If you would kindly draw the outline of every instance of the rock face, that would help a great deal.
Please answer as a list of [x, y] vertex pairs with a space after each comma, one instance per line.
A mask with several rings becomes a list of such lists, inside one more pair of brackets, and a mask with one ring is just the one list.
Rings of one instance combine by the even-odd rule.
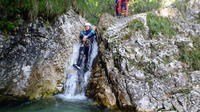
[[[147, 23], [147, 14], [140, 14], [124, 18], [118, 19], [108, 15], [103, 15], [100, 21], [99, 26], [100, 33], [99, 36], [99, 54], [96, 60], [90, 82], [88, 86], [87, 95], [94, 98], [98, 102], [103, 105], [113, 108], [118, 107], [122, 109], [145, 111], [168, 111], [191, 112], [195, 112], [200, 111], [200, 71], [196, 70], [191, 70], [188, 64], [184, 63], [180, 58], [181, 49], [179, 45], [181, 43], [187, 43], [187, 49], [195, 49], [194, 44], [193, 37], [200, 37], [200, 24], [191, 23], [182, 21], [181, 23], [176, 19], [174, 22], [176, 31], [176, 35], [170, 37], [159, 33], [155, 38], [150, 38], [149, 33], [149, 27]], [[142, 23], [144, 27], [140, 28], [131, 28], [131, 23], [135, 21]], [[137, 27], [137, 24], [133, 25]]]
[[18, 99], [31, 99], [48, 96], [58, 92], [61, 92], [63, 88], [63, 84], [65, 80], [64, 68], [66, 63], [69, 63], [69, 57], [72, 52], [72, 48], [74, 43], [78, 41], [79, 34], [83, 27], [85, 20], [71, 10], [65, 14], [59, 17], [56, 21], [54, 25], [48, 25], [48, 23], [44, 23], [41, 19], [39, 19], [29, 24], [25, 24], [24, 26], [20, 27], [18, 31], [7, 39], [3, 39], [6, 37], [1, 36], [0, 39], [0, 101]]

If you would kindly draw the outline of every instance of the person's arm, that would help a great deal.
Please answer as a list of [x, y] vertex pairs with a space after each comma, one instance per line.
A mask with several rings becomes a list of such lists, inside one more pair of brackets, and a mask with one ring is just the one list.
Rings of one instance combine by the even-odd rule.
[[81, 32], [80, 35], [79, 39], [80, 38], [81, 41], [85, 35], [84, 32]]
[[92, 37], [92, 35], [96, 35], [96, 31], [92, 30], [87, 36], [88, 39]]

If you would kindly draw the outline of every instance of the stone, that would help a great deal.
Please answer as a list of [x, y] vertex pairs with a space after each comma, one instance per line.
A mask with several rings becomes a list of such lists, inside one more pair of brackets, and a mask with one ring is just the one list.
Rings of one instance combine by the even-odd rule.
[[[103, 83], [105, 87], [110, 87], [110, 92], [115, 96], [117, 104], [116, 105], [121, 109], [125, 109], [141, 111], [157, 111], [161, 110], [168, 112], [177, 110], [181, 112], [186, 111], [190, 112], [192, 111], [197, 112], [200, 105], [198, 95], [199, 97], [199, 71], [191, 71], [186, 63], [182, 62], [179, 58], [180, 50], [178, 43], [187, 43], [188, 49], [193, 49], [193, 41], [192, 37], [200, 35], [199, 33], [200, 29], [199, 24], [194, 23], [180, 19], [179, 12], [175, 9], [160, 9], [158, 15], [171, 17], [177, 19], [168, 19], [177, 25], [174, 26], [177, 30], [176, 34], [170, 38], [162, 34], [156, 35], [158, 36], [152, 39], [148, 37], [149, 30], [145, 13], [131, 16], [124, 18], [116, 19], [106, 14], [108, 16], [102, 16], [98, 27], [105, 30], [101, 30], [99, 40], [99, 54], [96, 59], [99, 60], [94, 63], [93, 72], [89, 85], [88, 91], [88, 96], [95, 96], [94, 99], [98, 99], [99, 103], [105, 105], [103, 101], [112, 102], [112, 99], [104, 99], [110, 97], [105, 97], [108, 93], [105, 91], [99, 91], [91, 92], [95, 87], [99, 89], [102, 88], [101, 84]], [[129, 23], [134, 20], [142, 21], [142, 23], [146, 28], [137, 31], [130, 32]], [[108, 21], [103, 22], [109, 17]], [[97, 95], [101, 93], [101, 97]]]
[[[69, 64], [70, 60], [70, 55], [72, 52], [73, 44], [78, 42], [79, 34], [83, 29], [83, 25], [79, 20], [85, 22], [87, 21], [77, 14], [72, 10], [68, 10], [68, 16], [64, 14], [60, 16], [55, 20], [55, 24], [45, 27], [44, 24], [43, 19], [40, 18], [30, 23], [23, 23], [22, 27], [20, 27], [16, 34], [17, 35], [12, 35], [6, 40], [1, 39], [0, 42], [0, 103], [5, 101], [14, 100], [35, 99], [42, 97], [46, 97], [63, 91], [64, 82], [66, 81], [65, 76], [64, 68], [66, 64]], [[60, 21], [62, 17], [65, 21]]]

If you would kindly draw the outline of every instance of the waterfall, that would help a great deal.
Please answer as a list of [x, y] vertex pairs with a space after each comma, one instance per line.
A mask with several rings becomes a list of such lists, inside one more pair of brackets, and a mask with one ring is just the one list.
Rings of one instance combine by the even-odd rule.
[[92, 48], [92, 52], [89, 61], [89, 71], [88, 71], [85, 73], [79, 71], [74, 68], [73, 65], [74, 64], [76, 63], [79, 53], [79, 48], [81, 44], [79, 43], [74, 44], [73, 49], [73, 53], [70, 58], [70, 65], [67, 65], [66, 68], [66, 76], [67, 80], [65, 84], [64, 93], [57, 96], [62, 97], [62, 99], [73, 100], [77, 100], [86, 99], [85, 92], [86, 87], [88, 83], [89, 78], [91, 74], [91, 70], [93, 61], [96, 56], [98, 52], [98, 48], [96, 40], [93, 43]]

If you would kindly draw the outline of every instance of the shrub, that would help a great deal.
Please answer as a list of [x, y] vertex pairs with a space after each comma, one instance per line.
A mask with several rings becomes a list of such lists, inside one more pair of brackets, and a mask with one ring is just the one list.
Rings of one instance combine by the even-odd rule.
[[18, 22], [20, 18], [22, 18], [26, 20], [32, 20], [37, 18], [38, 17], [42, 17], [46, 20], [50, 20], [61, 14], [65, 12], [65, 11], [68, 7], [67, 1], [70, 1], [68, 0], [0, 0], [0, 8], [1, 12], [0, 17], [0, 30], [11, 32], [12, 31], [19, 25]]
[[187, 45], [187, 43], [183, 43], [183, 42], [178, 44], [178, 46], [180, 51], [179, 55], [180, 55], [179, 61], [180, 60], [188, 65], [189, 65], [189, 69], [192, 70], [200, 70], [200, 43], [199, 45], [200, 41], [200, 37], [193, 37], [192, 39], [193, 41], [194, 49], [189, 49]]
[[183, 16], [186, 16], [187, 15], [187, 11], [188, 3], [190, 0], [183, 0], [179, 1], [181, 0], [176, 0], [174, 4], [173, 5], [180, 11]]
[[106, 12], [107, 13], [113, 14], [115, 1], [113, 0], [83, 0], [85, 1], [81, 0], [76, 0], [75, 2], [76, 6], [75, 6], [78, 12], [80, 12], [85, 18], [89, 20], [89, 22], [94, 23], [92, 24], [97, 24], [102, 13]]
[[132, 2], [130, 2], [130, 13], [134, 13], [134, 14], [146, 12], [153, 11], [151, 10], [157, 9], [161, 7], [161, 0], [136, 0]]
[[144, 24], [139, 20], [136, 19], [132, 21], [128, 24], [128, 28], [132, 29], [134, 31], [143, 30], [144, 28]]
[[171, 36], [175, 35], [175, 32], [173, 27], [171, 26], [173, 26], [169, 19], [164, 17], [158, 16], [154, 14], [150, 13], [148, 13], [147, 16], [147, 24], [149, 28], [149, 35], [151, 38], [159, 34], [160, 33], [167, 36]]
[[[71, 6], [78, 12], [87, 19], [94, 24], [97, 24], [100, 16], [102, 12], [104, 12], [113, 13], [114, 7], [114, 0], [0, 0], [0, 11], [1, 9], [0, 18], [0, 29], [3, 30], [10, 31], [16, 27], [15, 21], [18, 21], [17, 15], [20, 15], [20, 18], [22, 18], [26, 20], [33, 20], [37, 18], [38, 17], [42, 17], [46, 20], [52, 20], [57, 16], [63, 13], [71, 7]], [[6, 20], [7, 22], [4, 21]]]

